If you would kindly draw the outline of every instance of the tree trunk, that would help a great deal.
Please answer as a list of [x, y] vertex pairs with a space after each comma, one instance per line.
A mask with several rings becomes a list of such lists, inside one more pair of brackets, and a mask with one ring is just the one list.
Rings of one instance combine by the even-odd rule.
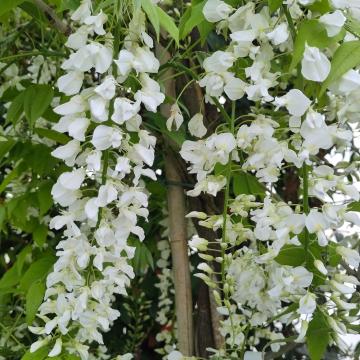
[[182, 179], [176, 166], [176, 163], [171, 155], [167, 154], [165, 157], [165, 170], [168, 183], [168, 190], [167, 194], [170, 231], [170, 240], [175, 290], [175, 297], [176, 315], [178, 334], [178, 346], [183, 355], [189, 356], [193, 355], [194, 340], [193, 329], [192, 299], [190, 273], [189, 265], [187, 241], [187, 230], [184, 191], [182, 187], [175, 184], [181, 183]]
[[[174, 281], [176, 316], [178, 335], [178, 347], [180, 352], [186, 356], [192, 356], [194, 351], [193, 312], [192, 294], [187, 242], [188, 238], [187, 233], [185, 197], [184, 189], [181, 185], [183, 180], [181, 170], [176, 165], [178, 161], [169, 146], [164, 157], [165, 163], [165, 174], [168, 186], [167, 191], [167, 196], [169, 220], [170, 245], [171, 249]], [[164, 83], [167, 95], [176, 99], [176, 86], [174, 78], [171, 78], [172, 70], [168, 70], [163, 76], [168, 79]], [[163, 64], [170, 60], [169, 52], [157, 43], [156, 54]], [[162, 115], [167, 119], [170, 115], [170, 104], [162, 104], [160, 110]]]

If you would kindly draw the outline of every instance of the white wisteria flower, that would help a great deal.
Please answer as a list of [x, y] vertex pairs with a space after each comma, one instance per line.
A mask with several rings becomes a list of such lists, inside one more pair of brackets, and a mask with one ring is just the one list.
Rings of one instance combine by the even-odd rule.
[[75, 160], [81, 150], [81, 146], [79, 141], [74, 139], [75, 140], [71, 140], [66, 144], [64, 145], [59, 147], [52, 151], [51, 155], [55, 157], [64, 161], [66, 165], [71, 166], [75, 165]]
[[120, 130], [115, 128], [104, 125], [100, 125], [95, 128], [91, 142], [95, 147], [98, 150], [105, 150], [111, 147], [116, 148], [120, 146], [122, 138], [122, 134]]
[[152, 112], [156, 112], [157, 108], [164, 100], [165, 96], [160, 90], [160, 86], [155, 80], [151, 79], [146, 73], [140, 75], [140, 81], [142, 85], [141, 90], [137, 91], [134, 97], [136, 101], [142, 102], [147, 110]]
[[313, 314], [316, 308], [316, 298], [315, 294], [308, 292], [307, 293], [307, 294], [302, 297], [299, 302], [299, 307], [298, 312], [301, 314], [307, 314], [305, 315]]
[[203, 116], [201, 113], [197, 113], [191, 118], [188, 124], [188, 127], [190, 134], [196, 137], [200, 138], [206, 135], [207, 131], [206, 127], [204, 125], [203, 120]]
[[84, 73], [80, 71], [70, 71], [66, 74], [60, 77], [57, 82], [57, 85], [60, 91], [67, 95], [73, 95], [77, 94], [80, 90], [82, 86], [84, 78]]
[[305, 79], [310, 80], [317, 82], [322, 82], [326, 79], [330, 72], [331, 64], [329, 60], [325, 54], [320, 51], [317, 47], [311, 47], [306, 44], [301, 64], [301, 72]]
[[284, 96], [275, 98], [274, 103], [277, 107], [286, 107], [289, 113], [294, 116], [299, 117], [305, 114], [305, 112], [310, 108], [311, 101], [308, 97], [303, 94], [303, 92], [298, 89], [292, 89], [286, 93]]
[[170, 115], [166, 122], [166, 126], [169, 132], [170, 131], [171, 131], [173, 127], [174, 123], [175, 125], [175, 130], [178, 130], [182, 124], [184, 120], [181, 110], [178, 104], [176, 103], [174, 103], [170, 108]]
[[319, 18], [319, 22], [323, 24], [325, 26], [328, 36], [331, 37], [338, 35], [341, 30], [345, 24], [346, 18], [340, 10], [337, 10], [332, 13], [328, 13], [323, 15]]
[[223, 1], [219, 0], [210, 0], [205, 3], [205, 5], [203, 9], [203, 13], [207, 21], [212, 22], [217, 22], [224, 19], [228, 18], [229, 14], [235, 10], [229, 5]]

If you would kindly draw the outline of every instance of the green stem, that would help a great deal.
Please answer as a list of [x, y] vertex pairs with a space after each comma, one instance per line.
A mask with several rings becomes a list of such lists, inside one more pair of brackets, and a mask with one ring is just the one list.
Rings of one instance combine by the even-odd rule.
[[[232, 161], [229, 155], [229, 161], [226, 167], [226, 183], [224, 199], [223, 214], [223, 220], [222, 243], [226, 243], [226, 235], [227, 215], [228, 207], [230, 191], [231, 171], [232, 165]], [[226, 116], [230, 130], [233, 135], [234, 131], [235, 109], [235, 101], [232, 104], [232, 114], [230, 118], [223, 108], [227, 116]], [[225, 279], [225, 264], [224, 260], [225, 250], [222, 246], [221, 252], [222, 250], [222, 257], [223, 259], [221, 269], [222, 278], [223, 284]], [[221, 103], [216, 104], [222, 108]]]
[[224, 108], [220, 103], [218, 99], [216, 97], [212, 97], [212, 99], [222, 115], [223, 115], [232, 130], [234, 127], [234, 119], [231, 118], [228, 114]]
[[7, 327], [0, 322], [0, 327], [6, 332], [7, 332], [6, 336], [12, 338], [16, 344], [22, 347], [23, 347], [23, 343], [22, 345], [18, 339], [17, 339], [15, 335], [10, 332], [12, 331], [9, 331]]
[[[225, 281], [225, 246], [222, 244], [226, 244], [226, 236], [227, 216], [230, 194], [230, 186], [231, 178], [232, 162], [230, 154], [228, 163], [226, 167], [226, 184], [224, 197], [223, 216], [222, 232], [221, 253], [222, 262], [221, 265], [221, 282], [224, 287]], [[222, 113], [226, 114], [225, 118], [226, 118], [230, 130], [233, 135], [234, 133], [235, 111], [236, 107], [235, 106], [235, 102], [232, 102], [231, 118], [227, 113], [218, 101], [216, 101], [216, 104]], [[234, 343], [235, 332], [234, 325], [230, 309], [229, 307], [229, 315], [232, 331], [233, 329], [233, 335], [232, 339]], [[223, 294], [225, 295], [225, 300], [228, 300], [228, 295]]]
[[282, 5], [282, 8], [283, 10], [288, 23], [290, 31], [293, 41], [295, 41], [296, 37], [296, 31], [295, 26], [293, 22], [293, 20], [289, 11], [287, 5]]
[[[310, 209], [309, 206], [308, 182], [308, 166], [305, 162], [303, 165], [302, 171], [303, 185], [303, 211], [306, 215], [309, 214]], [[304, 229], [304, 239], [305, 257], [306, 265], [308, 268], [309, 264], [309, 233], [306, 227]]]
[[7, 61], [16, 59], [24, 57], [28, 57], [40, 55], [44, 55], [46, 57], [64, 57], [67, 55], [66, 54], [58, 52], [46, 51], [32, 51], [28, 52], [18, 53], [18, 54], [0, 58], [0, 61]]
[[[307, 215], [310, 210], [309, 204], [308, 185], [308, 165], [304, 162], [302, 169], [303, 189], [303, 212]], [[282, 7], [289, 26], [293, 41], [295, 41], [297, 35], [293, 20], [289, 11], [286, 5], [283, 5]], [[306, 267], [309, 268], [309, 246], [310, 238], [309, 233], [306, 227], [304, 229], [304, 241], [305, 259]], [[303, 78], [301, 72], [300, 63], [297, 66], [297, 71], [299, 82], [298, 86], [303, 92], [304, 87]]]
[[[222, 240], [222, 244], [226, 244], [226, 232], [227, 218], [227, 214], [229, 198], [230, 189], [231, 173], [231, 161], [230, 158], [226, 168], [226, 183], [224, 199], [223, 214], [223, 219]], [[224, 261], [225, 254], [225, 250], [222, 246], [221, 251], [221, 255], [223, 259], [221, 266], [222, 281], [224, 282], [225, 278], [225, 259]]]
[[[109, 165], [109, 149], [108, 149], [104, 151], [103, 166], [101, 181], [101, 185], [104, 185], [106, 183], [107, 173]], [[114, 40], [113, 49], [113, 54], [114, 58], [118, 54], [120, 45], [120, 24], [118, 23], [115, 28]], [[113, 113], [114, 109], [114, 99], [110, 100], [109, 109], [108, 121], [111, 122], [111, 117]], [[102, 216], [102, 212], [103, 208], [99, 208], [98, 217], [96, 226], [96, 230], [98, 228], [101, 222]], [[115, 63], [113, 63], [112, 68], [112, 73], [116, 78], [117, 74], [117, 67]]]

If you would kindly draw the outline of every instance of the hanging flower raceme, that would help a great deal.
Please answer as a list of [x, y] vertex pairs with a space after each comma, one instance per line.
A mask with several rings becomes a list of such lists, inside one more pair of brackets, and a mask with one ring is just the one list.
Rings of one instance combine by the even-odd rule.
[[[31, 346], [32, 352], [47, 344], [50, 348], [49, 357], [56, 356], [63, 351], [78, 354], [82, 360], [89, 359], [89, 346], [93, 341], [103, 345], [102, 332], [107, 331], [120, 314], [112, 305], [116, 294], [126, 295], [126, 288], [135, 274], [127, 261], [134, 256], [135, 248], [127, 244], [128, 237], [137, 237], [141, 242], [144, 238], [144, 230], [138, 225], [139, 219], [147, 219], [148, 194], [141, 177], [157, 178], [151, 169], [154, 159], [155, 138], [141, 128], [142, 119], [139, 113], [142, 103], [149, 111], [155, 111], [164, 98], [159, 86], [147, 73], [157, 73], [159, 63], [151, 51], [152, 41], [145, 31], [145, 17], [140, 9], [135, 9], [124, 43], [125, 47], [119, 51], [119, 34], [114, 38], [106, 29], [107, 16], [103, 13], [92, 14], [91, 1], [84, 0], [70, 18], [80, 26], [69, 37], [66, 45], [74, 51], [61, 67], [67, 72], [58, 79], [58, 89], [71, 98], [54, 108], [54, 112], [61, 116], [54, 129], [67, 134], [73, 139], [54, 150], [52, 155], [63, 160], [70, 169], [60, 175], [51, 192], [55, 203], [62, 207], [62, 212], [50, 221], [50, 228], [63, 231], [63, 239], [57, 246], [57, 259], [53, 272], [48, 275], [45, 299], [39, 310], [37, 326], [30, 327], [31, 331], [43, 337]], [[130, 76], [137, 77], [140, 84], [139, 89], [128, 89], [124, 82]]]
[[[187, 195], [197, 196], [202, 192], [215, 196], [223, 189], [225, 196], [223, 213], [215, 215], [193, 212], [188, 216], [197, 218], [200, 225], [217, 232], [222, 230], [222, 237], [216, 240], [219, 256], [214, 256], [207, 239], [195, 237], [189, 243], [190, 247], [198, 249], [201, 258], [208, 262], [199, 264], [198, 276], [213, 290], [219, 313], [225, 317], [220, 330], [226, 341], [226, 348], [214, 350], [215, 356], [222, 358], [243, 356], [239, 348], [260, 349], [261, 339], [267, 339], [272, 351], [276, 352], [282, 344], [281, 329], [290, 324], [298, 324], [299, 333], [295, 341], [304, 342], [309, 330], [321, 316], [328, 331], [343, 334], [352, 331], [352, 324], [358, 316], [350, 316], [348, 311], [354, 306], [351, 299], [360, 280], [352, 275], [352, 268], [358, 268], [360, 258], [349, 240], [342, 240], [338, 235], [340, 227], [359, 225], [359, 215], [348, 206], [349, 202], [359, 201], [359, 191], [352, 181], [357, 175], [353, 168], [331, 166], [323, 158], [322, 152], [329, 151], [342, 157], [351, 150], [354, 132], [345, 122], [357, 122], [354, 115], [358, 108], [360, 81], [358, 70], [350, 70], [330, 86], [328, 105], [323, 106], [309, 88], [315, 83], [323, 83], [330, 75], [332, 50], [311, 46], [305, 42], [299, 58], [297, 76], [302, 78], [306, 85], [287, 79], [282, 83], [282, 74], [275, 72], [281, 62], [277, 59], [294, 50], [294, 44], [291, 36], [310, 1], [287, 2], [282, 11], [270, 12], [266, 6], [257, 7], [257, 2], [251, 1], [235, 10], [224, 1], [208, 0], [203, 9], [204, 15], [228, 41], [224, 49], [218, 49], [203, 61], [204, 74], [198, 83], [205, 91], [205, 100], [216, 106], [222, 115], [226, 111], [222, 104], [232, 103], [232, 111], [214, 133], [205, 139], [184, 142], [180, 154], [189, 164], [189, 172], [196, 175], [196, 185]], [[331, 43], [342, 30], [346, 19], [345, 8], [357, 12], [357, 7], [350, 2], [346, 4], [332, 1], [333, 11], [309, 22], [323, 28]], [[300, 175], [299, 205], [281, 200], [285, 169], [290, 167]], [[249, 351], [245, 353], [245, 359], [262, 358], [260, 353]], [[214, 262], [221, 263], [221, 274], [214, 280]], [[328, 338], [342, 348], [342, 342], [336, 334]], [[249, 112], [237, 106], [239, 98], [249, 107]], [[340, 256], [347, 265], [339, 272]], [[261, 196], [240, 194], [244, 190]], [[291, 26], [295, 28], [290, 31], [287, 19], [292, 18]], [[317, 205], [311, 209], [311, 196]], [[191, 120], [188, 127], [192, 134], [193, 125]], [[345, 41], [354, 40], [349, 33]], [[293, 252], [295, 257], [286, 257]]]

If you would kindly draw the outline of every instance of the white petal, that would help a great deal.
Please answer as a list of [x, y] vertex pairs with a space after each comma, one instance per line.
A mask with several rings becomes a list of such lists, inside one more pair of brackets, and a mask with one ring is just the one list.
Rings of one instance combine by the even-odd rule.
[[54, 357], [60, 354], [62, 349], [62, 342], [61, 338], [58, 338], [56, 341], [54, 346], [52, 350], [49, 352], [48, 357]]
[[67, 189], [71, 190], [75, 190], [79, 189], [85, 178], [85, 170], [81, 168], [80, 169], [76, 169], [71, 172], [66, 172], [61, 174], [58, 180], [61, 185]]
[[65, 161], [66, 165], [71, 166], [73, 166], [75, 162], [75, 159], [78, 154], [81, 150], [80, 142], [77, 140], [71, 140], [66, 144], [57, 148], [51, 152], [51, 155], [57, 158], [61, 159]]
[[244, 360], [262, 360], [262, 353], [260, 352], [246, 351], [244, 355]]
[[98, 212], [99, 208], [96, 204], [96, 202], [97, 198], [90, 198], [92, 199], [88, 200], [86, 204], [84, 209], [86, 215], [90, 220], [97, 221], [98, 216]]
[[111, 100], [115, 95], [116, 86], [115, 84], [115, 80], [113, 76], [107, 76], [104, 80], [100, 85], [96, 87], [94, 91], [99, 95], [103, 97], [103, 98], [107, 100]]
[[241, 99], [244, 95], [245, 91], [246, 83], [244, 82], [240, 79], [234, 77], [229, 81], [225, 84], [224, 91], [229, 98], [229, 99], [233, 101]]
[[122, 124], [127, 121], [134, 117], [139, 112], [140, 108], [140, 103], [138, 102], [133, 102], [126, 98], [116, 98], [114, 102], [114, 112], [111, 118], [113, 121], [119, 124]]
[[80, 89], [81, 89], [84, 77], [84, 73], [79, 71], [71, 71], [66, 74], [60, 77], [57, 82], [57, 85], [60, 91], [64, 93], [69, 96], [69, 95], [73, 95], [79, 93]]
[[81, 141], [85, 141], [85, 133], [90, 123], [90, 120], [86, 118], [77, 118], [70, 123], [68, 130], [70, 136], [77, 140]]
[[233, 8], [229, 5], [224, 2], [225, 1], [215, 0], [207, 0], [203, 9], [203, 14], [207, 21], [212, 22], [217, 22], [224, 19], [228, 18], [229, 14], [233, 11]]
[[346, 18], [340, 10], [336, 10], [335, 12], [322, 15], [319, 19], [320, 24], [321, 22], [325, 26], [328, 36], [331, 37], [336, 36], [341, 30], [345, 23], [346, 19]]
[[309, 292], [307, 294], [300, 299], [298, 312], [301, 314], [311, 314], [315, 311], [316, 307], [316, 299], [315, 295]]
[[90, 110], [91, 114], [95, 120], [102, 122], [107, 120], [108, 119], [108, 115], [107, 106], [108, 101], [101, 96], [95, 95], [90, 98], [89, 101]]
[[203, 116], [201, 113], [197, 113], [191, 118], [188, 124], [188, 127], [190, 134], [196, 137], [200, 138], [206, 135], [207, 131], [207, 130], [203, 123]]
[[317, 82], [321, 82], [325, 80], [330, 72], [331, 64], [326, 55], [321, 52], [318, 48], [314, 47], [310, 47], [306, 45], [302, 61], [301, 63], [302, 67], [301, 71], [304, 78]]
[[86, 103], [83, 98], [79, 95], [75, 95], [75, 96], [71, 98], [68, 102], [60, 105], [54, 108], [54, 112], [60, 115], [69, 115], [84, 112], [86, 109]]

